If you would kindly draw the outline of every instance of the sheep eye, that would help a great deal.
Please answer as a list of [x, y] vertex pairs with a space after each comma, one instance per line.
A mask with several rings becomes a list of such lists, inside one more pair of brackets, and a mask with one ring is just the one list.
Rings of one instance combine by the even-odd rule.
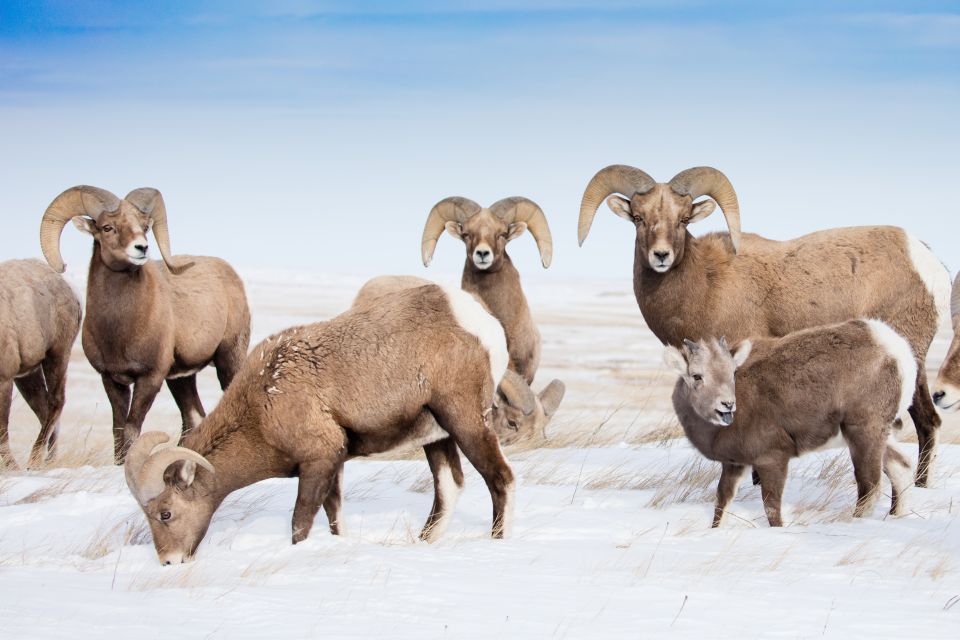
[[113, 227], [109, 225], [102, 227], [102, 231], [104, 232], [108, 232], [108, 233], [113, 231]]
[[702, 379], [702, 375], [698, 374], [693, 374], [692, 377], [694, 381], [701, 382], [703, 378]]
[[163, 521], [167, 521], [171, 519], [172, 515], [170, 511], [162, 511], [160, 514], [160, 520]]
[[508, 419], [507, 422], [510, 427], [516, 430], [517, 428], [517, 422], [511, 419]]

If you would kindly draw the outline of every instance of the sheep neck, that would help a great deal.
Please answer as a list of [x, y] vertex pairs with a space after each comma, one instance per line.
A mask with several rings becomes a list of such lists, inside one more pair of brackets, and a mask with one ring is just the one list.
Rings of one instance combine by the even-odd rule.
[[724, 462], [737, 462], [727, 455], [728, 451], [727, 445], [731, 438], [735, 439], [736, 425], [722, 427], [704, 420], [694, 411], [689, 402], [689, 390], [683, 380], [678, 380], [673, 393], [673, 405], [679, 421], [687, 438], [696, 449], [704, 456], [712, 460]]
[[529, 308], [520, 283], [520, 275], [509, 256], [504, 252], [500, 267], [493, 271], [488, 270], [482, 271], [474, 269], [468, 257], [462, 275], [461, 288], [480, 297], [494, 316], [499, 320], [507, 333], [507, 340], [511, 340], [509, 327], [517, 327], [520, 323], [529, 322], [530, 315]]
[[94, 242], [94, 249], [90, 264], [86, 293], [86, 320], [99, 325], [111, 335], [121, 340], [129, 336], [122, 335], [127, 331], [136, 332], [142, 330], [142, 323], [131, 322], [131, 318], [146, 318], [156, 305], [157, 290], [161, 285], [155, 265], [148, 263], [137, 269], [114, 271], [107, 267], [103, 261], [99, 242]]

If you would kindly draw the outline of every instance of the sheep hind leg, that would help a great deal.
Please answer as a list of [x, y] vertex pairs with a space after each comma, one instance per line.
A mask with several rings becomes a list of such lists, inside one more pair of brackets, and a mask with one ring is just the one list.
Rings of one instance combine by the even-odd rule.
[[38, 419], [40, 423], [40, 430], [31, 450], [28, 462], [28, 467], [35, 468], [42, 464], [47, 439], [51, 425], [48, 420], [50, 408], [47, 389], [42, 369], [38, 367], [26, 375], [13, 380], [21, 395]]
[[789, 460], [785, 459], [771, 463], [754, 467], [758, 473], [760, 480], [761, 494], [765, 512], [769, 523], [771, 527], [781, 527], [783, 524], [781, 510], [782, 496], [786, 480]]
[[454, 508], [464, 484], [464, 477], [456, 444], [452, 438], [445, 438], [439, 441], [425, 445], [424, 450], [433, 478], [435, 492], [433, 506], [426, 522], [419, 536], [421, 540], [431, 543], [439, 539], [448, 527]]
[[844, 425], [840, 428], [847, 443], [852, 461], [857, 487], [857, 502], [852, 516], [857, 518], [869, 515], [873, 508], [879, 495], [884, 453], [886, 444], [885, 440], [880, 436], [881, 430], [874, 428], [852, 428]]
[[925, 371], [921, 365], [913, 400], [909, 413], [915, 425], [917, 434], [919, 451], [915, 484], [919, 487], [928, 487], [931, 479], [933, 464], [935, 460], [938, 435], [941, 420], [932, 402], [927, 383]]
[[13, 382], [9, 380], [4, 381], [0, 381], [0, 469], [11, 469], [15, 470], [19, 468], [14, 459], [9, 443], [8, 427], [12, 398]]
[[65, 392], [68, 366], [69, 362], [69, 352], [62, 354], [50, 355], [43, 361], [42, 366], [47, 393], [48, 405], [48, 412], [46, 425], [39, 435], [34, 448], [42, 441], [46, 448], [46, 462], [52, 461], [56, 454], [59, 431], [59, 424], [65, 401]]
[[890, 515], [902, 515], [906, 510], [905, 505], [904, 494], [911, 486], [913, 477], [910, 462], [889, 440], [884, 451], [883, 464], [883, 470], [891, 483], [891, 502]]
[[222, 390], [226, 390], [240, 368], [246, 357], [246, 344], [236, 346], [222, 345], [218, 348], [214, 356], [214, 363], [216, 370], [218, 379]]
[[343, 535], [342, 506], [342, 492], [343, 470], [344, 465], [341, 463], [337, 470], [333, 479], [327, 495], [323, 503], [323, 507], [328, 520], [331, 535]]
[[179, 378], [167, 379], [166, 383], [180, 411], [182, 420], [182, 429], [180, 441], [193, 429], [197, 427], [206, 415], [197, 390], [196, 381], [196, 374]]
[[480, 410], [482, 404], [475, 395], [449, 399], [429, 407], [443, 429], [452, 435], [457, 445], [484, 480], [491, 495], [493, 506], [493, 522], [491, 530], [492, 537], [499, 539], [509, 535], [512, 528], [515, 486], [514, 475], [503, 454], [497, 436], [487, 424]]

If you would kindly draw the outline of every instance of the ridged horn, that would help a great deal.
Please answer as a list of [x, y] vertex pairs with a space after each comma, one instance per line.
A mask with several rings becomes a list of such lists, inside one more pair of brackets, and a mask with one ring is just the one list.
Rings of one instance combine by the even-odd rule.
[[213, 465], [197, 452], [180, 446], [172, 446], [158, 451], [150, 455], [141, 468], [136, 479], [137, 492], [135, 495], [140, 504], [145, 504], [163, 492], [167, 486], [163, 477], [167, 468], [172, 464], [179, 461], [188, 461], [193, 462], [201, 466], [211, 473], [215, 473]]
[[508, 369], [501, 380], [499, 386], [500, 391], [511, 405], [521, 410], [524, 415], [530, 415], [537, 409], [537, 398], [530, 388], [526, 381], [513, 371]]
[[170, 437], [166, 433], [158, 431], [150, 431], [141, 434], [130, 447], [126, 455], [124, 465], [124, 472], [128, 488], [135, 497], [139, 495], [137, 484], [137, 479], [144, 464], [155, 448], [169, 441]]
[[524, 222], [535, 240], [540, 254], [543, 267], [548, 268], [552, 261], [553, 242], [552, 237], [545, 214], [536, 203], [525, 197], [516, 196], [502, 199], [490, 206], [490, 211], [509, 225], [515, 222]]
[[951, 297], [951, 318], [955, 331], [960, 323], [960, 274], [959, 272], [953, 283]]
[[695, 167], [678, 173], [668, 184], [674, 192], [680, 195], [688, 195], [693, 199], [706, 195], [714, 199], [721, 208], [726, 221], [735, 253], [739, 251], [741, 235], [739, 206], [737, 196], [728, 178], [720, 171], [711, 167]]
[[65, 268], [60, 251], [60, 238], [63, 228], [69, 220], [79, 215], [88, 216], [96, 220], [105, 212], [114, 212], [119, 209], [121, 200], [116, 196], [105, 190], [90, 186], [80, 185], [68, 189], [55, 198], [43, 215], [40, 228], [40, 243], [43, 254], [50, 266], [59, 273], [63, 273]]
[[656, 184], [655, 180], [642, 170], [626, 165], [611, 165], [597, 172], [589, 182], [584, 192], [581, 202], [578, 226], [578, 241], [581, 247], [589, 232], [596, 213], [602, 202], [611, 194], [618, 193], [630, 198], [637, 193], [645, 193], [651, 190]]
[[163, 261], [172, 272], [179, 273], [193, 264], [173, 260], [170, 246], [168, 226], [165, 205], [161, 194], [158, 189], [145, 187], [136, 189], [127, 194], [125, 199], [142, 213], [151, 218], [151, 230], [157, 242]]
[[422, 259], [424, 266], [429, 266], [439, 237], [443, 233], [446, 222], [451, 221], [464, 222], [481, 210], [480, 205], [470, 199], [457, 196], [443, 199], [433, 206], [429, 214], [423, 232], [421, 244]]

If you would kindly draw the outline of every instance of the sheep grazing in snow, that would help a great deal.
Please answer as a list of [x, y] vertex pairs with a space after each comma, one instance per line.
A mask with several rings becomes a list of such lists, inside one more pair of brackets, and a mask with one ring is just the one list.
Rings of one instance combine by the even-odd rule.
[[[734, 342], [756, 336], [782, 336], [798, 330], [861, 317], [882, 319], [908, 340], [917, 360], [917, 372], [910, 413], [917, 430], [919, 451], [916, 485], [928, 485], [940, 422], [927, 388], [924, 359], [947, 306], [950, 280], [946, 270], [925, 245], [898, 227], [862, 227], [829, 229], [786, 241], [773, 241], [754, 234], [741, 234], [737, 195], [724, 173], [709, 167], [696, 167], [679, 173], [667, 183], [658, 183], [642, 170], [624, 165], [612, 165], [598, 172], [589, 182], [581, 202], [578, 232], [580, 245], [585, 240], [598, 207], [606, 199], [611, 211], [635, 225], [634, 293], [647, 326], [664, 343], [678, 348], [686, 338], [695, 340], [723, 335]], [[687, 231], [688, 225], [708, 217], [718, 203], [722, 210], [730, 233], [715, 233], [696, 238]], [[696, 202], [703, 195], [713, 198]]]
[[81, 306], [77, 296], [64, 279], [39, 260], [13, 260], [0, 263], [0, 467], [17, 468], [9, 445], [8, 426], [14, 384], [40, 421], [40, 431], [30, 452], [29, 465], [34, 466], [42, 463], [46, 449], [48, 461], [55, 455], [59, 419], [64, 405], [67, 368], [73, 343], [80, 328]]
[[951, 316], [954, 335], [945, 358], [939, 370], [932, 395], [935, 404], [942, 410], [952, 412], [960, 410], [960, 273], [953, 283], [951, 298]]
[[[64, 191], [48, 206], [41, 223], [41, 248], [50, 266], [59, 273], [65, 270], [58, 245], [63, 227], [71, 218], [78, 229], [93, 236], [94, 247], [89, 269], [82, 345], [87, 358], [100, 375], [112, 408], [115, 461], [120, 464], [127, 446], [139, 435], [143, 420], [165, 380], [181, 412], [184, 433], [195, 427], [205, 414], [196, 387], [196, 372], [213, 363], [222, 388], [227, 388], [245, 356], [249, 344], [250, 316], [242, 281], [226, 262], [213, 257], [181, 256], [175, 261], [171, 256], [165, 206], [160, 192], [151, 188], [135, 189], [122, 200], [106, 190], [80, 185]], [[163, 261], [148, 262], [146, 232], [153, 230]]]
[[668, 345], [664, 355], [666, 363], [680, 374], [672, 395], [674, 409], [688, 439], [704, 457], [723, 463], [712, 526], [718, 527], [746, 466], [752, 466], [759, 476], [764, 507], [770, 526], [782, 526], [781, 500], [790, 459], [822, 447], [840, 435], [851, 453], [858, 494], [854, 517], [868, 515], [879, 493], [881, 469], [889, 477], [892, 488], [891, 515], [903, 513], [903, 492], [909, 487], [912, 474], [909, 461], [897, 450], [890, 438], [892, 422], [909, 407], [917, 364], [908, 342], [883, 322], [875, 320], [854, 320], [796, 332], [780, 338], [762, 338], [743, 342], [732, 353], [724, 340], [685, 341], [680, 349]]

